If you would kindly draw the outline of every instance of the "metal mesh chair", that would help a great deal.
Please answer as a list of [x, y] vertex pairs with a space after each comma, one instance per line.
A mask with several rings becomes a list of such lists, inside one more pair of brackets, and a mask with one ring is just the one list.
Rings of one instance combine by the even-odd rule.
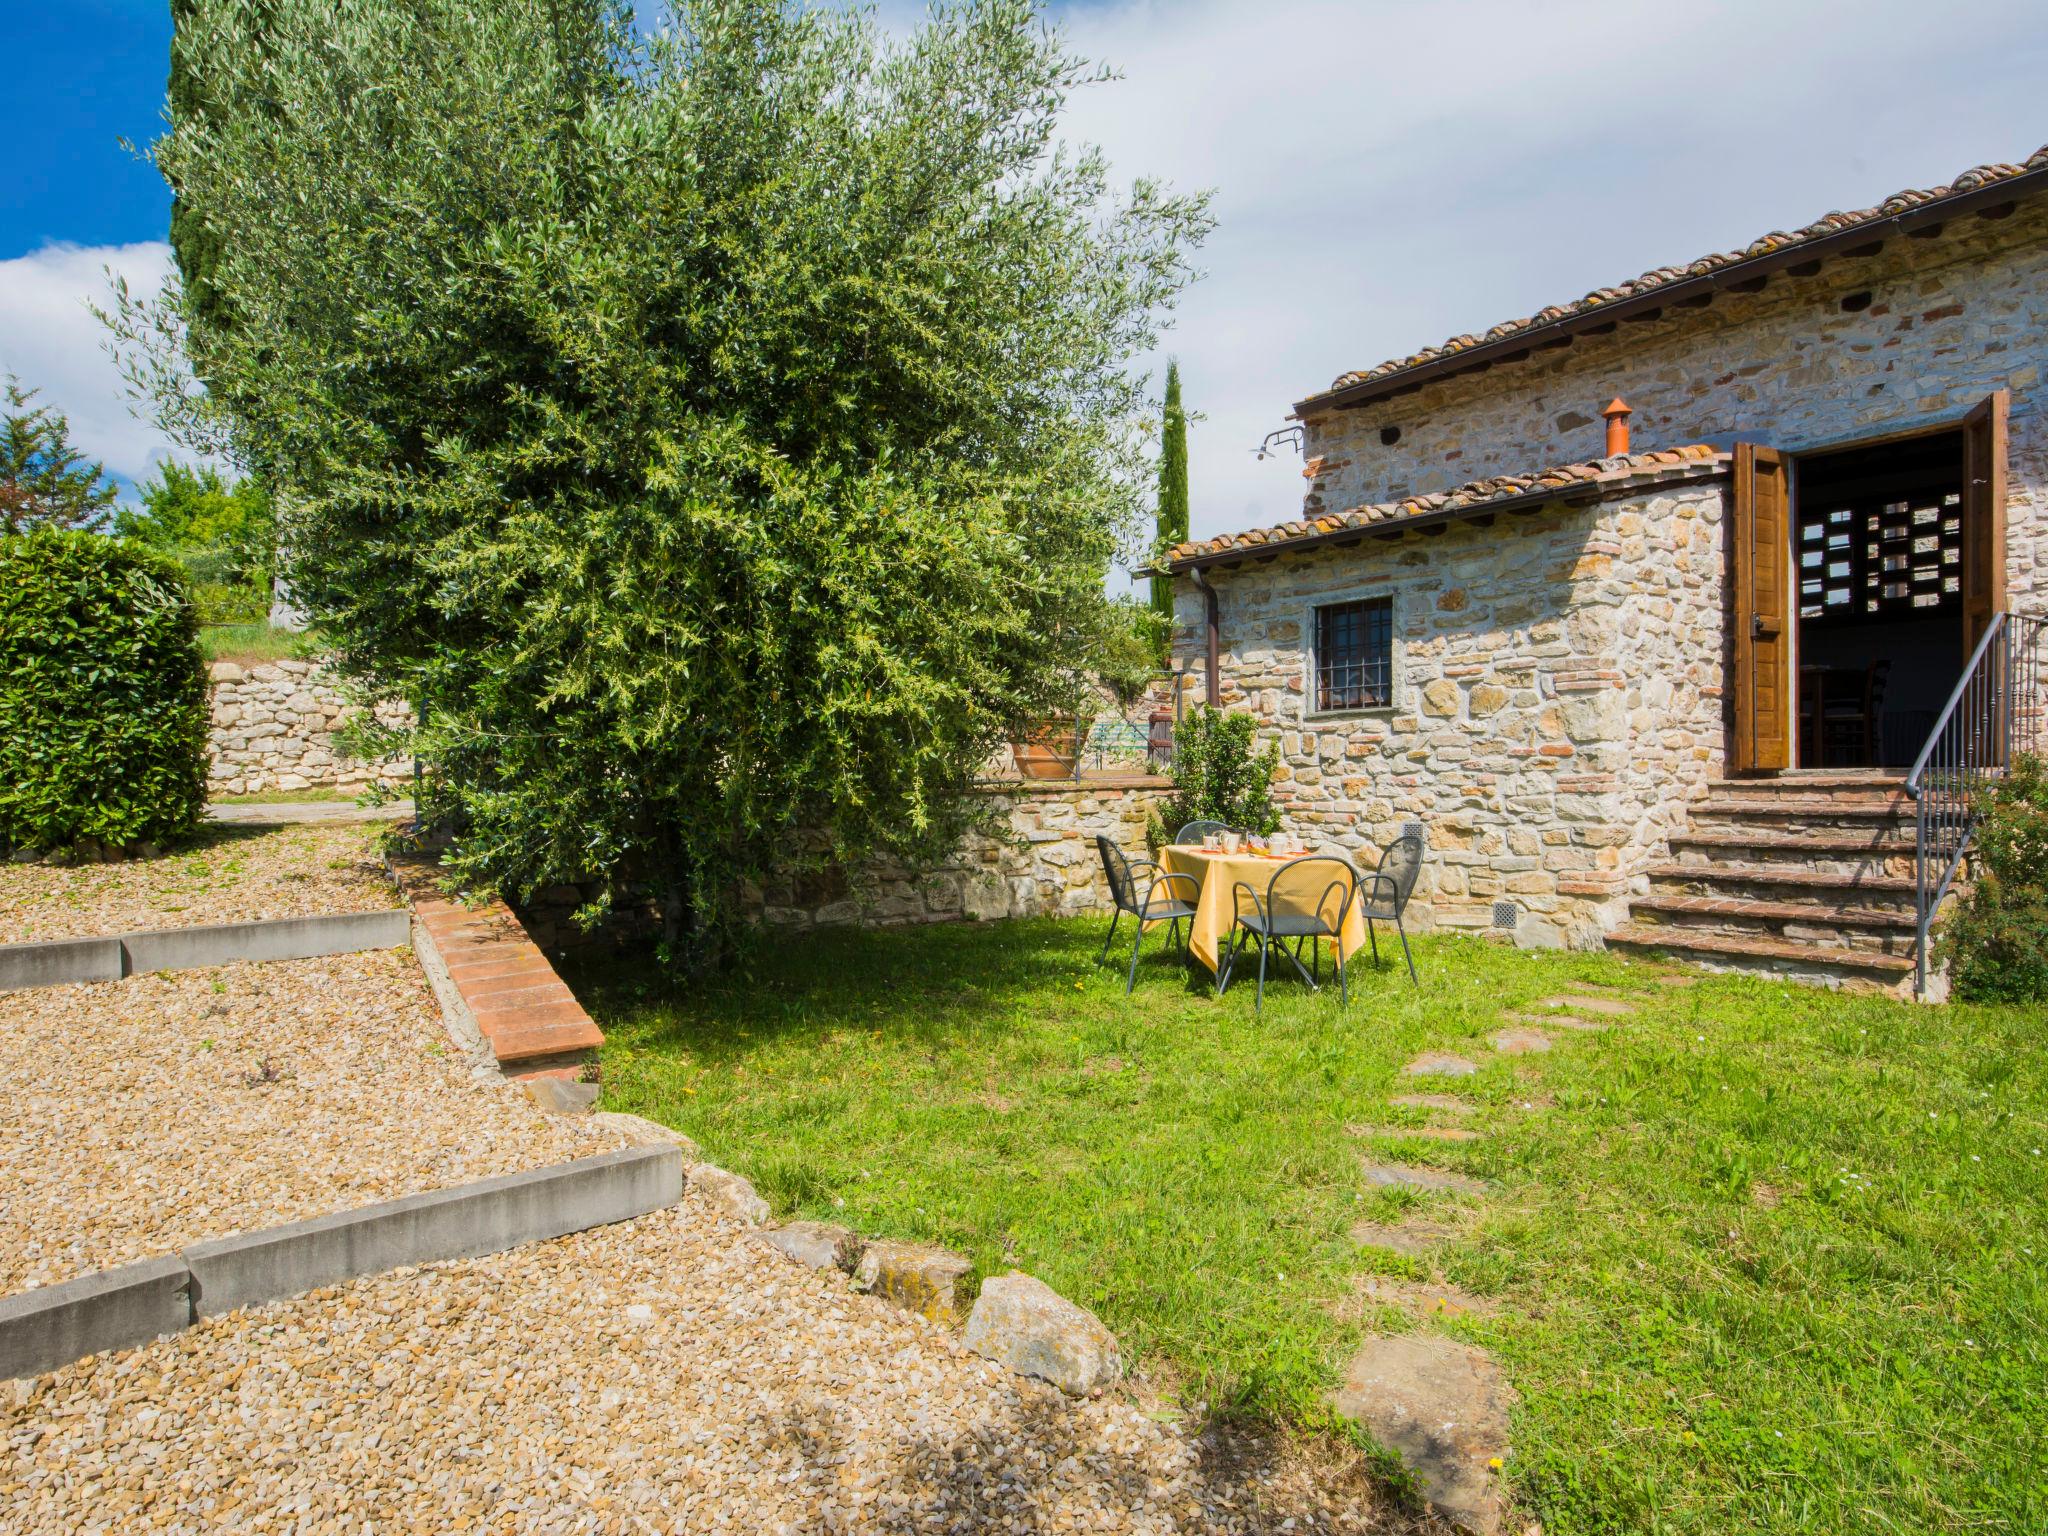
[[1258, 944], [1260, 967], [1254, 1012], [1261, 1011], [1270, 949], [1277, 949], [1312, 988], [1318, 988], [1318, 977], [1300, 962], [1303, 945], [1316, 944], [1316, 965], [1319, 973], [1319, 944], [1325, 937], [1334, 941], [1341, 997], [1349, 1004], [1342, 935], [1344, 924], [1358, 892], [1359, 874], [1347, 859], [1329, 855], [1310, 855], [1290, 860], [1276, 868], [1263, 897], [1246, 882], [1236, 882], [1232, 893], [1235, 915], [1230, 947], [1218, 972], [1218, 995], [1228, 987], [1246, 933]]
[[1418, 879], [1425, 851], [1423, 837], [1409, 833], [1397, 839], [1382, 853], [1375, 874], [1361, 877], [1360, 913], [1365, 917], [1375, 966], [1379, 963], [1375, 927], [1375, 921], [1391, 921], [1396, 927], [1413, 984], [1419, 984], [1405, 932], [1403, 915]]
[[[1106, 958], [1122, 916], [1128, 911], [1137, 919], [1127, 982], [1127, 996], [1134, 989], [1136, 965], [1146, 923], [1153, 921], [1170, 920], [1169, 937], [1186, 953], [1180, 930], [1180, 921], [1194, 917], [1202, 886], [1193, 875], [1163, 871], [1150, 860], [1129, 860], [1110, 838], [1098, 834], [1096, 844], [1115, 909], [1111, 926], [1097, 960]], [[1135, 872], [1146, 871], [1144, 895], [1140, 897]], [[1179, 900], [1179, 889], [1184, 886], [1189, 894], [1187, 901]]]
[[1222, 834], [1230, 830], [1226, 823], [1214, 820], [1194, 820], [1182, 826], [1173, 838], [1173, 843], [1178, 846], [1200, 845], [1209, 834]]

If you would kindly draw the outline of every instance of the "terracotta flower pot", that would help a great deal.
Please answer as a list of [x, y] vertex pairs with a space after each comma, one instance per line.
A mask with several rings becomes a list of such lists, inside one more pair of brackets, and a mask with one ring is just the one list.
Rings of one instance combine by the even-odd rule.
[[1074, 778], [1080, 755], [1079, 736], [1075, 721], [1068, 719], [1041, 722], [1011, 741], [1014, 762], [1021, 776], [1036, 780], [1058, 780]]

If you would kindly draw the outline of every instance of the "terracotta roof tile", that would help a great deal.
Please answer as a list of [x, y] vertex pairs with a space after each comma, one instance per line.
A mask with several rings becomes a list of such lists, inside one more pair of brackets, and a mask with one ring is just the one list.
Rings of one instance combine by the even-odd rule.
[[1390, 502], [1360, 506], [1353, 509], [1178, 545], [1168, 552], [1165, 563], [1169, 568], [1243, 551], [1266, 551], [1349, 530], [1375, 528], [1442, 511], [1481, 511], [1490, 503], [1507, 501], [1534, 493], [1586, 485], [1622, 491], [1668, 479], [1697, 477], [1704, 469], [1718, 469], [1731, 455], [1707, 445], [1690, 446], [1587, 461], [1524, 474], [1488, 477], [1449, 490]]
[[1492, 343], [1687, 279], [1703, 276], [1743, 260], [1772, 253], [1896, 215], [1943, 197], [1967, 193], [2030, 171], [2048, 169], [2048, 146], [2042, 147], [2020, 165], [1993, 163], [1963, 171], [1949, 185], [1897, 192], [1875, 207], [1850, 212], [1834, 211], [1796, 232], [1774, 231], [1759, 237], [1741, 250], [1709, 254], [1683, 266], [1662, 266], [1627, 282], [1595, 290], [1573, 303], [1549, 306], [1528, 317], [1496, 324], [1479, 337], [1466, 333], [1420, 352], [1340, 375], [1328, 388], [1332, 392], [1375, 381], [1428, 364], [1485, 343]]

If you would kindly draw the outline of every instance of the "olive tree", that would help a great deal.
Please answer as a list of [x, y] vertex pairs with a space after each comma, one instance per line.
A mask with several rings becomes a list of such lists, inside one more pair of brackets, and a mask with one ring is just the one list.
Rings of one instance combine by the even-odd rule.
[[204, 303], [175, 280], [156, 298], [121, 296], [112, 317], [165, 423], [260, 474], [276, 495], [288, 583], [357, 680], [424, 703], [419, 743], [451, 804], [457, 870], [513, 893], [579, 876], [657, 892], [677, 958], [717, 953], [749, 885], [800, 856], [850, 863], [882, 850], [917, 859], [950, 845], [972, 813], [972, 777], [1013, 726], [1071, 703], [1101, 622], [1108, 560], [1141, 547], [1148, 403], [1128, 364], [1152, 345], [1209, 224], [1205, 199], [1142, 181], [1118, 190], [1100, 153], [1066, 144], [1058, 129], [1069, 93], [1104, 81], [1025, 0], [963, 0], [894, 42], [869, 17], [766, 0], [694, 0], [653, 18], [578, 0], [182, 0], [170, 129], [154, 152], [203, 248]]

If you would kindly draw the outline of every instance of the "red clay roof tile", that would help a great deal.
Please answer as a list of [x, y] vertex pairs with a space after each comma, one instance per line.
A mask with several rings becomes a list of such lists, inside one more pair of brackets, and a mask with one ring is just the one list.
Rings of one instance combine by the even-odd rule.
[[1437, 361], [1482, 344], [1496, 342], [1625, 298], [1632, 298], [1687, 279], [1705, 275], [1736, 262], [1819, 239], [1899, 214], [1942, 197], [1967, 193], [2026, 172], [2048, 168], [2048, 146], [2043, 146], [2020, 165], [1997, 163], [1979, 166], [1959, 174], [1950, 185], [1897, 192], [1875, 207], [1848, 212], [1834, 211], [1795, 232], [1774, 231], [1757, 238], [1741, 250], [1709, 254], [1685, 265], [1659, 267], [1626, 282], [1595, 290], [1573, 303], [1549, 306], [1526, 318], [1499, 323], [1480, 336], [1465, 334], [1405, 357], [1388, 360], [1370, 368], [1346, 372], [1335, 379], [1325, 394], [1381, 380]]
[[1443, 510], [1481, 512], [1489, 503], [1507, 501], [1536, 492], [1586, 485], [1621, 491], [1652, 485], [1664, 480], [1693, 478], [1723, 466], [1731, 455], [1707, 445], [1691, 445], [1548, 468], [1529, 474], [1489, 477], [1418, 498], [1362, 506], [1338, 513], [1184, 543], [1167, 552], [1166, 567], [1176, 568], [1245, 550], [1270, 550], [1353, 529], [1377, 528]]

